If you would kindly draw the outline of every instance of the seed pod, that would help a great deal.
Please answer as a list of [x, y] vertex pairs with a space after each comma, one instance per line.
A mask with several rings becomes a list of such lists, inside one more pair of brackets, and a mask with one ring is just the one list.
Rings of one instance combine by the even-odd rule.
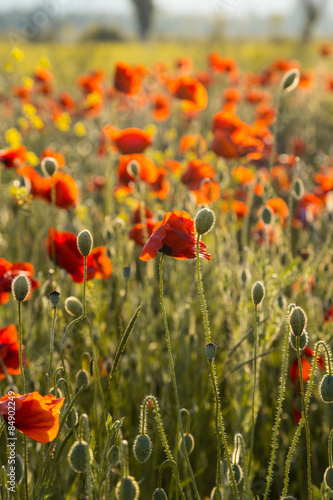
[[83, 256], [87, 256], [90, 254], [92, 247], [93, 243], [93, 239], [91, 234], [90, 231], [89, 231], [85, 229], [78, 234], [77, 239], [77, 245], [80, 252]]
[[179, 450], [182, 455], [183, 453], [183, 440], [184, 438], [185, 445], [187, 452], [188, 455], [190, 455], [194, 449], [195, 443], [193, 435], [189, 433], [185, 433], [183, 438], [180, 439], [179, 444]]
[[326, 403], [332, 403], [333, 401], [333, 375], [327, 374], [323, 377], [323, 378], [320, 385], [320, 392], [322, 400]]
[[113, 445], [110, 449], [107, 455], [107, 459], [110, 465], [112, 466], [116, 466], [118, 463], [120, 459], [120, 451], [119, 446], [115, 445]]
[[137, 500], [139, 497], [139, 487], [137, 482], [134, 477], [130, 476], [123, 477], [117, 484], [115, 492], [117, 500]]
[[213, 227], [215, 222], [215, 215], [214, 213], [211, 209], [207, 208], [202, 208], [197, 214], [195, 220], [195, 227], [198, 234], [201, 235], [208, 233]]
[[302, 308], [301, 308], [297, 306], [292, 311], [290, 315], [289, 320], [290, 326], [293, 334], [299, 336], [301, 335], [305, 328], [307, 323], [307, 318], [305, 313]]
[[124, 266], [123, 269], [123, 276], [125, 280], [129, 280], [131, 276], [131, 267], [129, 266]]
[[72, 446], [69, 451], [68, 456], [68, 461], [71, 467], [75, 472], [79, 473], [86, 472], [89, 466], [93, 460], [93, 454], [91, 449], [86, 441], [76, 441]]
[[151, 454], [152, 450], [152, 444], [150, 439], [148, 435], [144, 434], [141, 434], [136, 437], [133, 447], [133, 451], [135, 458], [139, 461], [137, 462], [143, 463], [147, 461]]
[[71, 315], [73, 316], [77, 316], [78, 317], [82, 315], [84, 310], [83, 305], [80, 300], [73, 296], [69, 296], [65, 301], [65, 304], [64, 304], [66, 312]]
[[252, 292], [252, 300], [254, 304], [255, 305], [259, 305], [262, 301], [264, 297], [265, 293], [265, 289], [263, 284], [259, 281], [258, 281], [253, 285]]
[[153, 493], [152, 500], [168, 500], [168, 498], [164, 489], [160, 488], [157, 488]]
[[331, 490], [333, 490], [333, 467], [329, 467], [325, 470], [324, 475], [324, 481], [327, 487]]
[[19, 302], [23, 302], [26, 298], [31, 288], [31, 283], [29, 279], [26, 275], [22, 274], [21, 274], [14, 278], [11, 284], [11, 288], [14, 298]]

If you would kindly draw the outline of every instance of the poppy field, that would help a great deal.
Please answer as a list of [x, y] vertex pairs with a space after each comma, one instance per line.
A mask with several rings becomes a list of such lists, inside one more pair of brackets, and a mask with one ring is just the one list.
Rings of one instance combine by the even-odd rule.
[[308, 53], [296, 59], [289, 52], [272, 54], [259, 44], [245, 56], [242, 46], [230, 56], [221, 49], [185, 53], [179, 45], [174, 55], [160, 59], [142, 49], [143, 61], [124, 46], [119, 49], [124, 55], [105, 63], [97, 49], [98, 57], [84, 58], [78, 47], [62, 65], [57, 47], [53, 48], [57, 64], [53, 67], [52, 50], [33, 59], [31, 46], [0, 48], [2, 67], [0, 81], [0, 202], [0, 486], [1, 499], [108, 499], [112, 500], [325, 499], [333, 498], [333, 381], [332, 366], [333, 278], [333, 43], [313, 43]]

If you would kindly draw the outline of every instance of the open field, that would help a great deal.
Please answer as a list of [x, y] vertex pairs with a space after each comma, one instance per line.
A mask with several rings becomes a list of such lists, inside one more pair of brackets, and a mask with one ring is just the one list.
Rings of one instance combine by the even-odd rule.
[[[6, 41], [0, 42], [0, 201], [0, 416], [0, 481], [2, 498], [67, 499], [230, 499], [333, 499], [331, 354], [333, 314], [333, 44], [312, 43], [305, 48], [290, 40], [279, 44], [256, 42], [135, 43], [86, 45], [23, 44], [14, 49]], [[11, 476], [11, 444], [17, 457]], [[189, 443], [188, 454], [181, 443], [186, 438]]]

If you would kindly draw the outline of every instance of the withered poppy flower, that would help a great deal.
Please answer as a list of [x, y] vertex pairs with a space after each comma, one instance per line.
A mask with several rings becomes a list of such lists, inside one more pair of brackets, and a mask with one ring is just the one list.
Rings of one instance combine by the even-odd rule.
[[5, 150], [0, 150], [0, 162], [7, 168], [12, 168], [18, 166], [26, 161], [28, 157], [26, 148], [22, 145], [14, 148], [10, 148]]
[[13, 425], [20, 431], [35, 441], [43, 443], [47, 443], [55, 439], [59, 431], [59, 412], [63, 404], [64, 398], [56, 398], [52, 395], [41, 396], [37, 391], [22, 395], [15, 393], [13, 403], [8, 394], [0, 399], [0, 413], [8, 423], [9, 414], [11, 409], [11, 405], [15, 402], [15, 418]]
[[111, 126], [107, 126], [103, 128], [104, 136], [111, 140], [122, 154], [127, 154], [142, 153], [152, 142], [152, 134], [139, 128], [132, 127], [120, 130], [115, 127]]
[[[77, 247], [77, 237], [74, 233], [66, 232], [59, 232], [53, 228], [49, 228], [48, 249], [49, 255], [52, 259], [52, 252], [54, 247], [55, 259], [55, 264], [66, 270], [70, 275], [74, 282], [83, 282], [84, 274], [84, 259]], [[94, 278], [105, 279], [111, 275], [112, 269], [112, 264], [106, 254], [106, 248], [102, 246], [93, 249], [87, 258], [87, 281]]]
[[218, 183], [214, 180], [215, 172], [213, 166], [200, 160], [193, 160], [188, 163], [187, 168], [182, 177], [181, 180], [194, 195], [196, 199], [197, 204], [208, 204], [219, 199], [220, 189]]
[[[145, 245], [146, 241], [144, 237], [143, 225], [140, 221], [139, 223], [136, 223], [129, 233], [129, 238], [134, 241], [138, 245], [142, 247]], [[156, 223], [157, 222], [152, 219], [146, 219], [145, 223], [146, 227], [146, 234], [149, 238], [151, 235], [154, 227]]]
[[169, 97], [163, 94], [155, 94], [150, 97], [150, 101], [152, 108], [152, 116], [155, 121], [166, 121], [169, 117], [171, 112], [171, 108], [170, 101]]
[[179, 142], [178, 149], [178, 155], [185, 156], [187, 152], [193, 152], [197, 155], [207, 152], [207, 144], [204, 138], [199, 134], [184, 134], [181, 138]]
[[208, 97], [206, 89], [197, 79], [186, 76], [176, 78], [168, 81], [167, 84], [169, 91], [177, 98], [182, 100], [184, 105], [184, 110], [189, 112], [202, 110], [206, 108], [208, 101]]
[[33, 196], [42, 198], [44, 201], [51, 202], [52, 200], [52, 185], [54, 186], [55, 192], [55, 205], [61, 208], [68, 209], [75, 207], [76, 206], [78, 197], [78, 188], [73, 178], [69, 175], [58, 171], [53, 174], [52, 178], [50, 177], [45, 178], [38, 174], [38, 172], [33, 167], [27, 166], [18, 168], [18, 173], [30, 180], [30, 191]]
[[14, 375], [20, 374], [19, 355], [19, 346], [17, 330], [14, 324], [8, 326], [0, 329], [0, 359], [3, 361], [0, 364], [0, 380], [5, 379], [5, 374], [2, 365], [3, 362], [7, 373]]
[[[181, 260], [196, 258], [196, 232], [193, 218], [185, 211], [175, 211], [165, 213], [163, 221], [158, 222], [154, 227], [152, 234], [144, 247], [140, 256], [140, 260], [147, 261], [157, 256], [158, 252], [160, 252]], [[207, 252], [205, 244], [200, 239], [199, 250], [200, 256], [208, 260], [211, 260], [211, 255]]]
[[0, 258], [0, 304], [6, 303], [9, 299], [11, 291], [11, 284], [13, 279], [20, 274], [24, 274], [30, 279], [31, 289], [27, 298], [29, 298], [31, 292], [35, 289], [39, 287], [39, 282], [33, 279], [34, 271], [34, 267], [29, 263], [16, 262], [12, 263], [8, 262], [5, 258]]
[[140, 67], [134, 67], [123, 61], [116, 62], [114, 81], [114, 86], [117, 90], [125, 93], [130, 96], [134, 95], [141, 91], [142, 85], [142, 71]]

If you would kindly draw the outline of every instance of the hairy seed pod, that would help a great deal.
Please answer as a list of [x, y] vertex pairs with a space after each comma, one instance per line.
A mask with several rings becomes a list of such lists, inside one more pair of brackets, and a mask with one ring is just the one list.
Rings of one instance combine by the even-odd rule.
[[152, 444], [150, 439], [148, 435], [144, 434], [139, 434], [136, 438], [133, 445], [133, 451], [135, 458], [139, 461], [137, 462], [143, 463], [147, 461], [151, 454], [152, 450]]
[[208, 233], [213, 227], [215, 222], [215, 215], [214, 213], [211, 209], [207, 208], [202, 208], [197, 214], [195, 220], [195, 227], [198, 234], [201, 235]]
[[[236, 463], [231, 465], [232, 468], [236, 484], [238, 485], [241, 481], [243, 476], [243, 472], [241, 467], [237, 464]], [[228, 476], [231, 483], [231, 479], [229, 476], [229, 472], [228, 470]]]
[[49, 293], [49, 298], [53, 307], [54, 308], [58, 306], [60, 299], [60, 293], [57, 291], [54, 290]]
[[333, 467], [329, 467], [325, 470], [324, 475], [324, 481], [327, 487], [331, 490], [333, 490]]
[[332, 403], [333, 401], [333, 375], [327, 374], [323, 377], [323, 378], [320, 384], [320, 393], [322, 400], [326, 403]]
[[76, 441], [72, 446], [69, 451], [68, 456], [68, 461], [71, 467], [75, 472], [79, 473], [86, 472], [89, 466], [93, 460], [93, 454], [91, 449], [86, 441]]
[[115, 492], [117, 500], [137, 500], [139, 497], [139, 486], [137, 482], [134, 477], [130, 476], [123, 477], [117, 484]]
[[14, 278], [11, 284], [11, 287], [12, 293], [15, 299], [19, 302], [23, 302], [26, 298], [31, 288], [31, 283], [29, 279], [26, 275], [22, 274], [21, 274]]
[[85, 388], [88, 388], [90, 381], [89, 374], [86, 370], [82, 369], [77, 372], [75, 381], [77, 389], [79, 389], [83, 386], [85, 386]]
[[265, 206], [262, 211], [261, 214], [261, 218], [264, 223], [264, 224], [268, 225], [272, 224], [273, 221], [274, 223], [274, 214], [273, 210], [269, 207]]
[[295, 199], [298, 200], [302, 199], [304, 195], [304, 186], [303, 181], [299, 178], [298, 178], [294, 180], [292, 188], [292, 194]]
[[213, 343], [211, 342], [207, 344], [206, 344], [205, 348], [205, 352], [208, 360], [211, 361], [213, 360], [216, 355], [217, 350], [217, 346]]
[[109, 463], [111, 466], [115, 466], [119, 463], [120, 457], [120, 450], [119, 446], [115, 445], [113, 445], [108, 452], [107, 457], [107, 459]]
[[157, 488], [153, 493], [152, 500], [168, 500], [167, 494], [166, 494], [165, 490], [161, 488]]
[[82, 255], [87, 257], [90, 253], [92, 249], [93, 243], [93, 239], [91, 234], [90, 231], [89, 231], [85, 229], [80, 232], [77, 237], [77, 245], [79, 250]]
[[254, 304], [255, 305], [259, 305], [262, 301], [264, 297], [265, 293], [265, 289], [263, 284], [259, 281], [258, 281], [253, 285], [252, 292], [252, 300]]
[[189, 433], [185, 433], [183, 438], [180, 439], [179, 444], [179, 450], [182, 455], [183, 453], [183, 440], [184, 438], [185, 445], [187, 452], [188, 456], [189, 455], [191, 454], [193, 450], [195, 445], [195, 441], [193, 435]]

